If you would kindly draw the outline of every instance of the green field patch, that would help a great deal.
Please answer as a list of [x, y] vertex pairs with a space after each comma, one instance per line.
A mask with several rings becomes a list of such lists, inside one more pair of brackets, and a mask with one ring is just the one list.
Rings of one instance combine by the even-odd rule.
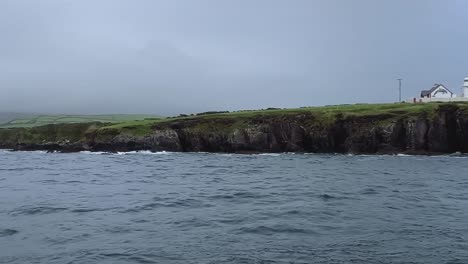
[[50, 124], [83, 123], [97, 122], [106, 123], [113, 123], [128, 122], [137, 120], [154, 119], [158, 119], [162, 117], [156, 115], [138, 114], [113, 114], [111, 115], [40, 115], [32, 117], [15, 119], [3, 124], [0, 124], [0, 128], [30, 127], [41, 126]]

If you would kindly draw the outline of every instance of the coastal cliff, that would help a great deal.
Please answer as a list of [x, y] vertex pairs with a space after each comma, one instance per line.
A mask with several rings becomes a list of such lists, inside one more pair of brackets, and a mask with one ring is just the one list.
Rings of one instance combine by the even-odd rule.
[[399, 104], [372, 108], [371, 105], [345, 108], [331, 107], [318, 109], [312, 108], [263, 111], [251, 111], [236, 113], [222, 113], [125, 123], [115, 125], [98, 123], [60, 124], [28, 128], [0, 129], [0, 148], [19, 150], [42, 150], [67, 152], [84, 151], [126, 151], [147, 150], [156, 151], [245, 153], [276, 152], [347, 153], [395, 153], [426, 154], [468, 152], [468, 104], [440, 104], [410, 105]]

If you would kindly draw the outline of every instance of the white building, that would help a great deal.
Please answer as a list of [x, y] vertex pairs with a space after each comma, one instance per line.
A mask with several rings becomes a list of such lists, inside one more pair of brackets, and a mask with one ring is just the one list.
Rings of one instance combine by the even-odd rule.
[[411, 103], [439, 102], [455, 102], [468, 101], [468, 77], [464, 79], [463, 90], [463, 95], [458, 96], [452, 92], [442, 84], [436, 84], [430, 89], [421, 91], [420, 98], [411, 98], [404, 101]]
[[468, 77], [464, 79], [463, 92], [463, 97], [468, 98]]
[[[441, 84], [436, 84], [429, 90], [425, 90], [421, 91], [421, 98], [429, 98], [433, 99], [440, 98], [452, 98], [457, 96], [453, 93], [443, 85]], [[468, 95], [468, 91], [466, 94]]]

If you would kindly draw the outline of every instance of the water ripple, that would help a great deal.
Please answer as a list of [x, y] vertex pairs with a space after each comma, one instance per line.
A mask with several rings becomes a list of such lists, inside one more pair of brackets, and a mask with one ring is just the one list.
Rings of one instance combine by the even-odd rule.
[[282, 233], [290, 234], [309, 235], [317, 235], [318, 233], [311, 230], [301, 228], [297, 228], [285, 225], [281, 225], [267, 226], [259, 225], [261, 226], [247, 227], [243, 227], [239, 229], [238, 228], [238, 232], [245, 233], [249, 233], [263, 235], [267, 235], [269, 236]]
[[69, 208], [57, 207], [44, 206], [41, 206], [37, 207], [22, 207], [15, 210], [10, 213], [13, 215], [28, 215], [45, 214], [49, 214], [58, 213], [64, 211], [65, 211]]
[[13, 235], [17, 234], [19, 231], [12, 229], [0, 229], [0, 237], [12, 236]]

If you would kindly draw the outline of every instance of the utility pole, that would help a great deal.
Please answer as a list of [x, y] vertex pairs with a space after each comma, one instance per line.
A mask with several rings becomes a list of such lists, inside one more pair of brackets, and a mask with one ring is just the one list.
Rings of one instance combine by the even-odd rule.
[[400, 81], [399, 82], [399, 103], [403, 102], [402, 101], [401, 95], [402, 81], [403, 79], [400, 78], [396, 80]]

